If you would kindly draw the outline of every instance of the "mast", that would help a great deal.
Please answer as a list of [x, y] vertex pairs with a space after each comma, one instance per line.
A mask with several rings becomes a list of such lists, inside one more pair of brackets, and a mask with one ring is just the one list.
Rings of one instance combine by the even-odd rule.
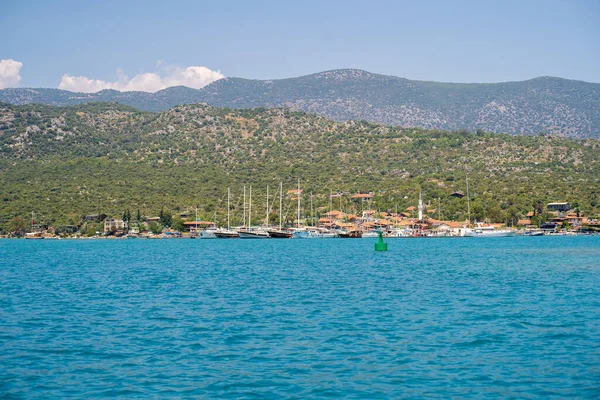
[[314, 226], [313, 208], [313, 199], [312, 190], [310, 193], [310, 206], [311, 212], [310, 210], [311, 216], [311, 226]]
[[252, 186], [250, 186], [249, 189], [249, 206], [248, 223], [248, 228], [252, 227], [251, 226], [251, 214], [252, 196]]
[[228, 186], [227, 203], [227, 229], [230, 230], [230, 189]]
[[418, 218], [420, 222], [423, 218], [423, 208], [422, 195], [420, 190], [419, 197], [418, 214]]
[[300, 228], [300, 179], [298, 179], [297, 199], [297, 205], [298, 203], [297, 212], [297, 227]]
[[466, 185], [467, 197], [468, 215], [468, 221], [469, 225], [471, 224], [470, 209], [469, 189], [468, 180], [468, 173], [466, 176]]
[[31, 214], [32, 218], [31, 216], [31, 232], [34, 232], [34, 226], [35, 222], [34, 217], [34, 213], [32, 210]]
[[269, 223], [269, 185], [267, 185], [266, 205], [266, 226], [268, 229]]
[[332, 189], [330, 189], [329, 207], [329, 212], [331, 216], [332, 208]]
[[441, 206], [440, 199], [438, 196], [438, 218], [441, 222]]
[[279, 229], [281, 232], [282, 226], [282, 182], [280, 182], [280, 200], [279, 217]]
[[246, 187], [244, 184], [243, 191], [243, 225], [245, 228], [246, 224]]

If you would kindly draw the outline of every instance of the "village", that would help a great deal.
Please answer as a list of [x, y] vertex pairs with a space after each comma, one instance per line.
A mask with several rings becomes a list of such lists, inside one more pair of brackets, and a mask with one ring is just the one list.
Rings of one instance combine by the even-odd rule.
[[[314, 212], [311, 202], [310, 212], [302, 216], [299, 195], [303, 190], [296, 189], [288, 191], [292, 201], [298, 201], [297, 214], [292, 218], [275, 213], [275, 221], [269, 221], [269, 215], [275, 211], [267, 208], [257, 227], [250, 223], [258, 221], [256, 215], [252, 214], [251, 203], [243, 202], [243, 217], [237, 226], [231, 226], [232, 217], [228, 215], [226, 221], [218, 224], [217, 220], [225, 221], [224, 217], [207, 220], [198, 217], [197, 211], [186, 210], [173, 215], [163, 210], [156, 216], [144, 216], [139, 212], [134, 218], [128, 210], [118, 217], [101, 213], [84, 215], [80, 224], [57, 227], [39, 224], [32, 213], [30, 228], [23, 232], [11, 232], [3, 237], [24, 237], [28, 239], [55, 239], [66, 238], [93, 239], [173, 239], [182, 238], [197, 239], [240, 238], [360, 238], [377, 237], [378, 232], [382, 232], [385, 238], [409, 238], [472, 237], [569, 235], [596, 234], [600, 232], [600, 220], [587, 217], [566, 202], [552, 202], [545, 205], [545, 221], [535, 217], [536, 211], [530, 211], [514, 225], [509, 227], [505, 224], [471, 220], [470, 216], [464, 221], [441, 220], [439, 209], [426, 207], [420, 196], [418, 206], [411, 206], [400, 212], [382, 211], [370, 208], [374, 193], [359, 193], [351, 195], [350, 199], [365, 207], [362, 211], [348, 212], [333, 209], [333, 200], [342, 195], [330, 194], [330, 210], [322, 214]], [[459, 192], [453, 196], [465, 196]]]

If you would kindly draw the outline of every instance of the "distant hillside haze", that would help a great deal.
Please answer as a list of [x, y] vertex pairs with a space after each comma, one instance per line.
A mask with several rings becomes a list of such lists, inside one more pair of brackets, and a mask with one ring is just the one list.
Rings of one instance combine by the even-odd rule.
[[542, 77], [520, 82], [490, 83], [445, 83], [410, 80], [398, 77], [375, 74], [355, 69], [341, 69], [294, 78], [271, 80], [254, 80], [238, 78], [224, 78], [198, 90], [180, 86], [168, 88], [155, 93], [106, 90], [95, 93], [77, 93], [56, 89], [13, 88], [0, 90], [0, 102], [22, 105], [32, 103], [65, 106], [91, 102], [116, 102], [147, 111], [162, 111], [181, 104], [207, 103], [213, 106], [232, 108], [284, 107], [324, 116], [337, 121], [360, 120], [403, 127], [419, 127], [429, 129], [484, 131], [525, 135], [548, 134], [576, 138], [600, 138], [600, 84], [549, 77]]

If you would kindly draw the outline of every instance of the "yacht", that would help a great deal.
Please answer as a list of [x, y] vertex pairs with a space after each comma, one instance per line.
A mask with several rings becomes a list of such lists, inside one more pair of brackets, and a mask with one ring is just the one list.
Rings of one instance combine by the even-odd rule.
[[221, 229], [213, 231], [216, 238], [221, 238], [225, 239], [234, 238], [239, 238], [240, 236], [238, 232], [228, 229]]
[[278, 229], [269, 229], [267, 232], [271, 238], [293, 238], [293, 234], [292, 231], [288, 230]]
[[265, 239], [270, 237], [269, 233], [265, 230], [263, 229], [254, 229], [250, 228], [248, 229], [241, 229], [236, 232], [239, 234], [240, 239]]
[[295, 238], [309, 239], [313, 239], [320, 238], [318, 239], [330, 238], [334, 238], [339, 237], [337, 233], [324, 228], [312, 227], [306, 227], [308, 228], [296, 230], [293, 234], [294, 239]]
[[490, 225], [484, 226], [480, 224], [472, 231], [472, 237], [507, 237], [514, 236], [515, 232], [510, 229], [496, 229]]
[[201, 239], [213, 239], [218, 237], [216, 235], [217, 229], [213, 227], [209, 228], [198, 231], [197, 237]]
[[[268, 233], [271, 238], [293, 238], [293, 234], [292, 230], [287, 229], [283, 229], [283, 189], [282, 182], [280, 182], [279, 195], [280, 195], [279, 202], [279, 225], [278, 229], [267, 229]], [[267, 207], [267, 214], [266, 221], [268, 226], [269, 214], [268, 205]], [[267, 196], [267, 205], [268, 203], [268, 194]], [[268, 192], [268, 185], [267, 190]]]
[[214, 231], [215, 236], [218, 238], [228, 239], [233, 238], [239, 238], [240, 236], [238, 232], [231, 230], [230, 223], [230, 188], [228, 188], [227, 191], [227, 229], [219, 229]]
[[377, 238], [378, 236], [378, 232], [375, 230], [371, 230], [367, 231], [363, 231], [362, 234], [362, 238]]

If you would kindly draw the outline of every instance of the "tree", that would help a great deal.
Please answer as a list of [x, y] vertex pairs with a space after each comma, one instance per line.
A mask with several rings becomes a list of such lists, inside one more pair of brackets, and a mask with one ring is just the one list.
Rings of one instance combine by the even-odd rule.
[[509, 207], [506, 211], [506, 222], [507, 226], [515, 226], [518, 224], [519, 216], [518, 210], [514, 207]]
[[151, 232], [155, 234], [160, 234], [162, 231], [163, 227], [159, 224], [153, 221], [149, 223], [148, 227]]
[[22, 217], [16, 216], [15, 215], [8, 223], [8, 231], [12, 234], [19, 237], [24, 236], [27, 225], [27, 223]]
[[183, 220], [181, 218], [177, 217], [173, 219], [172, 228], [177, 231], [181, 232], [185, 231], [186, 227]]
[[163, 206], [159, 214], [159, 218], [160, 224], [164, 226], [165, 227], [171, 227], [172, 225], [173, 220], [172, 216], [170, 212], [164, 210], [164, 206]]
[[544, 204], [542, 200], [538, 199], [536, 199], [533, 204], [534, 210], [534, 216], [541, 216], [544, 212]]

